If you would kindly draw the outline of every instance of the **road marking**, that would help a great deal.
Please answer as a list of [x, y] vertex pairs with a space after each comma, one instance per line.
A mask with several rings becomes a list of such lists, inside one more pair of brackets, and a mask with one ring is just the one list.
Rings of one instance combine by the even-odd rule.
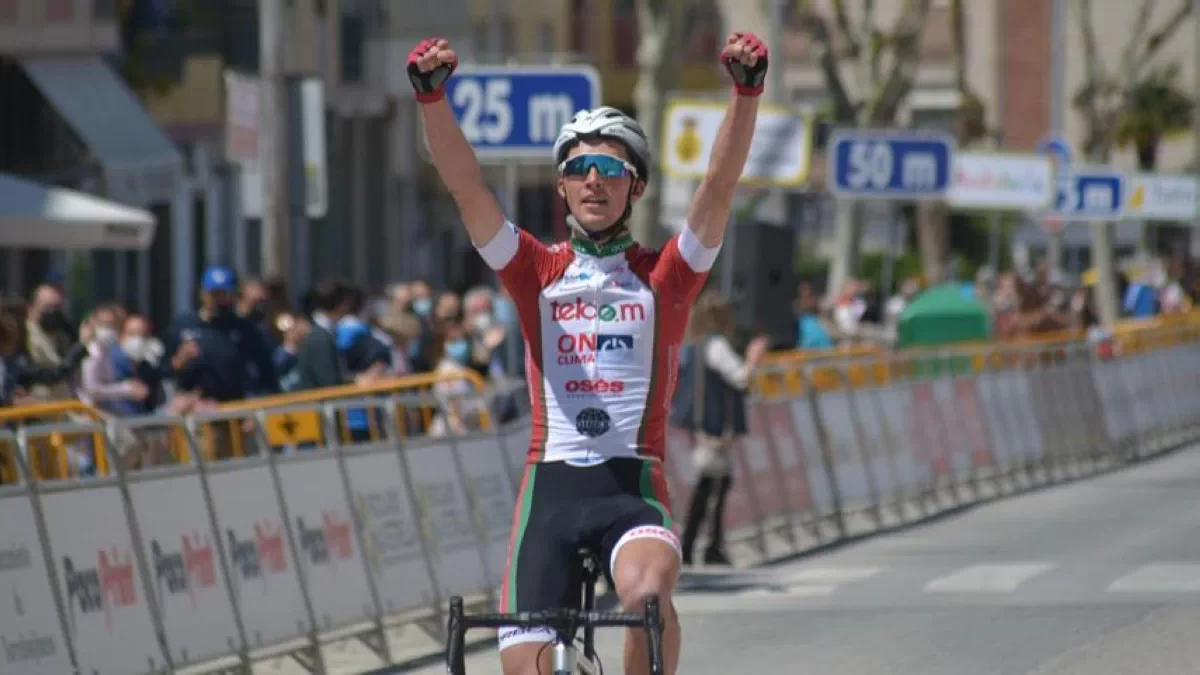
[[923, 589], [927, 592], [1011, 592], [1029, 579], [1053, 569], [1056, 565], [1048, 563], [998, 563], [996, 564], [982, 564], [969, 566], [928, 582]]
[[1113, 582], [1107, 589], [1112, 592], [1200, 592], [1200, 563], [1153, 563], [1139, 567], [1131, 573]]
[[826, 585], [835, 585], [860, 581], [873, 577], [883, 570], [879, 567], [809, 567], [781, 575], [781, 582], [788, 585], [801, 585], [805, 584]]

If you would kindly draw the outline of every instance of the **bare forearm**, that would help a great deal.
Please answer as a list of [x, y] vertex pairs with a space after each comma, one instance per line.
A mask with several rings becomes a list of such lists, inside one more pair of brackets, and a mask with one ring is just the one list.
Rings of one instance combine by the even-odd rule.
[[722, 242], [734, 194], [749, 154], [757, 117], [758, 97], [738, 95], [734, 93], [715, 139], [707, 173], [694, 196], [689, 212], [688, 221], [690, 229], [706, 247], [715, 247]]
[[485, 182], [478, 162], [470, 145], [459, 127], [449, 103], [444, 99], [435, 102], [421, 105], [427, 139], [434, 164], [456, 203], [472, 240], [477, 244], [486, 244], [504, 223], [504, 215]]

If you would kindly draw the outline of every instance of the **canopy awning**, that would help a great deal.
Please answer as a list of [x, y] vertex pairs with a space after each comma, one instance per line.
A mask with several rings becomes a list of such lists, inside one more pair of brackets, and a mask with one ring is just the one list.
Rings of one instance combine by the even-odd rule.
[[156, 222], [151, 213], [72, 190], [44, 185], [9, 175], [0, 174], [0, 247], [15, 247], [61, 249], [146, 250], [154, 239]]
[[78, 136], [100, 165], [105, 184], [104, 195], [122, 203], [140, 206], [171, 201], [182, 178], [182, 157], [177, 148], [149, 116], [138, 99], [116, 72], [98, 57], [43, 57], [22, 59], [20, 63], [32, 82]]

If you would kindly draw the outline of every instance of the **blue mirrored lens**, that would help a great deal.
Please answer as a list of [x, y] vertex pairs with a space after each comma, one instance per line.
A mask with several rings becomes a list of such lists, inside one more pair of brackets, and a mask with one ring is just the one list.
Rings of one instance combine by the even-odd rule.
[[592, 168], [596, 169], [599, 176], [609, 178], [617, 178], [629, 175], [625, 162], [615, 157], [604, 155], [590, 155], [586, 154], [573, 157], [566, 161], [563, 170], [564, 175], [573, 176], [586, 176]]

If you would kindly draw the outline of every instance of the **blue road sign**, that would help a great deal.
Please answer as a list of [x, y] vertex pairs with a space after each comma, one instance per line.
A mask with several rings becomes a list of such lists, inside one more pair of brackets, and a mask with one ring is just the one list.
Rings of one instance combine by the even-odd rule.
[[600, 85], [598, 72], [590, 66], [564, 66], [555, 68], [517, 67], [460, 67], [446, 84], [446, 94], [465, 136], [481, 159], [541, 158], [552, 162], [551, 152], [559, 130], [578, 110], [599, 105]]
[[1074, 152], [1071, 143], [1065, 138], [1061, 136], [1050, 136], [1039, 142], [1036, 149], [1040, 153], [1050, 155], [1057, 163], [1060, 167], [1072, 164], [1074, 160]]
[[1124, 173], [1107, 168], [1075, 168], [1060, 177], [1054, 208], [1055, 215], [1075, 221], [1107, 221], [1119, 218], [1123, 209], [1125, 184]]
[[955, 141], [949, 135], [931, 132], [911, 133], [865, 129], [848, 129], [834, 132], [829, 141], [828, 187], [837, 196], [861, 198], [917, 199], [941, 197], [951, 185]]

